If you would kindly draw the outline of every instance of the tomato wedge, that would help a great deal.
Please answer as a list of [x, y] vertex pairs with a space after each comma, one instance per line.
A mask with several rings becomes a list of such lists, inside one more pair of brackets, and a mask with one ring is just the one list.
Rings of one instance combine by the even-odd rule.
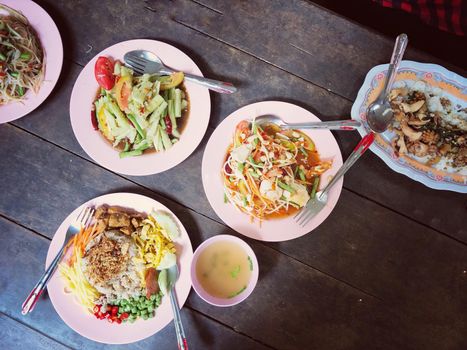
[[111, 90], [115, 84], [115, 77], [113, 73], [114, 71], [114, 62], [108, 58], [100, 55], [96, 62], [94, 71], [96, 80], [100, 86], [106, 90]]
[[132, 77], [127, 75], [119, 78], [115, 85], [115, 94], [118, 105], [122, 111], [126, 110], [128, 106], [128, 103], [132, 88]]

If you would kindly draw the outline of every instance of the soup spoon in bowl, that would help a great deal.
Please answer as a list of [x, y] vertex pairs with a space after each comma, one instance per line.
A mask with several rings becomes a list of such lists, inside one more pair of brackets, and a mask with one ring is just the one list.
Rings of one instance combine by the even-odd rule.
[[272, 115], [263, 115], [256, 118], [255, 121], [258, 125], [262, 125], [273, 124], [283, 129], [318, 129], [341, 130], [354, 130], [362, 124], [359, 121], [355, 120], [344, 120], [326, 121], [314, 122], [292, 123], [288, 123], [283, 120], [279, 117]]

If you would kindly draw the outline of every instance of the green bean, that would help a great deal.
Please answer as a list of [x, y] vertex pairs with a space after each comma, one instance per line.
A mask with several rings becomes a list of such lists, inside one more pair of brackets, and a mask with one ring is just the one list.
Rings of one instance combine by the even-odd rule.
[[1, 61], [5, 61], [6, 60], [6, 56], [1, 53], [0, 54], [0, 59]]
[[31, 58], [31, 54], [29, 52], [25, 52], [20, 55], [20, 59], [25, 60], [29, 60]]

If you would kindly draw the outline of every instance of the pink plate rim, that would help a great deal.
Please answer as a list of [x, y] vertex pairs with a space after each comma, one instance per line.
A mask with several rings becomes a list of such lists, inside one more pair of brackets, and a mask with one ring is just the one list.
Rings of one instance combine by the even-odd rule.
[[44, 80], [37, 94], [35, 94], [31, 91], [27, 92], [24, 99], [20, 102], [11, 103], [0, 106], [0, 124], [12, 121], [21, 118], [39, 107], [47, 98], [53, 90], [59, 79], [63, 63], [63, 47], [60, 33], [54, 21], [44, 9], [34, 2], [30, 0], [2, 0], [1, 3], [21, 12], [28, 20], [30, 24], [37, 34], [45, 53], [45, 73]]
[[[135, 342], [151, 336], [159, 331], [172, 321], [173, 317], [169, 296], [164, 296], [154, 318], [149, 320], [139, 320], [132, 324], [128, 323], [118, 325], [99, 320], [92, 315], [86, 313], [82, 306], [77, 303], [72, 295], [64, 293], [64, 284], [57, 271], [52, 277], [47, 288], [52, 304], [59, 315], [68, 326], [81, 335], [95, 341], [108, 344], [125, 344]], [[145, 196], [131, 193], [113, 193], [94, 198], [81, 205], [70, 213], [57, 230], [50, 245], [47, 256], [46, 267], [52, 261], [62, 244], [68, 227], [84, 206], [88, 206], [103, 204], [118, 205], [131, 208], [140, 211], [148, 212], [153, 209], [164, 211], [172, 215], [180, 229], [181, 237], [176, 241], [177, 255], [180, 274], [175, 287], [180, 308], [182, 307], [188, 297], [191, 287], [190, 266], [193, 255], [192, 245], [188, 234], [183, 225], [170, 209], [153, 199]]]
[[[225, 307], [233, 306], [239, 304], [250, 296], [256, 286], [259, 275], [259, 266], [256, 255], [250, 245], [243, 240], [235, 236], [231, 235], [222, 234], [220, 235], [216, 235], [202, 242], [195, 250], [191, 264], [191, 278], [194, 290], [201, 299], [214, 306]], [[199, 282], [196, 273], [196, 264], [199, 256], [205, 248], [214, 243], [221, 241], [231, 241], [237, 243], [242, 247], [250, 258], [253, 266], [253, 272], [246, 290], [234, 297], [229, 299], [226, 299], [214, 297], [205, 291]]]
[[[304, 227], [297, 224], [291, 216], [285, 218], [266, 220], [261, 225], [256, 221], [251, 223], [248, 216], [234, 208], [230, 203], [224, 203], [222, 179], [220, 173], [225, 157], [227, 149], [231, 142], [235, 127], [240, 121], [267, 114], [279, 116], [285, 121], [294, 123], [312, 121], [321, 121], [314, 114], [301, 107], [290, 103], [279, 101], [264, 101], [245, 106], [235, 111], [221, 122], [210, 137], [204, 152], [202, 163], [202, 178], [204, 190], [211, 206], [217, 215], [229, 226], [236, 231], [248, 237], [263, 241], [279, 242], [297, 238], [310, 232], [322, 223], [329, 215], [337, 203], [343, 184], [343, 179], [339, 180], [329, 192], [328, 202], [324, 209]], [[342, 165], [342, 155], [336, 140], [329, 130], [301, 130], [312, 138], [322, 158], [333, 160], [332, 168], [323, 174], [320, 189], [324, 187]]]
[[108, 169], [121, 174], [139, 176], [151, 175], [165, 171], [174, 167], [190, 156], [200, 143], [207, 129], [211, 112], [210, 95], [206, 88], [191, 82], [185, 82], [190, 101], [190, 113], [180, 139], [171, 149], [165, 152], [156, 152], [134, 157], [120, 159], [118, 151], [114, 150], [92, 126], [90, 117], [92, 104], [98, 91], [98, 85], [94, 77], [94, 65], [99, 56], [106, 55], [122, 61], [125, 53], [132, 50], [143, 49], [153, 52], [159, 56], [164, 63], [174, 69], [201, 76], [201, 71], [192, 59], [176, 47], [160, 41], [144, 39], [138, 39], [120, 42], [105, 49], [88, 62], [79, 75], [72, 90], [70, 105], [70, 115], [73, 132], [79, 143], [84, 150], [94, 161]]

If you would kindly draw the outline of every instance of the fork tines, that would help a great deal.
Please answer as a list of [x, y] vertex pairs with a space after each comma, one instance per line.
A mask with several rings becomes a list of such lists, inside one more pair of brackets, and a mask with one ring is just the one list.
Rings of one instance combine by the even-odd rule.
[[91, 222], [95, 211], [94, 209], [89, 207], [85, 207], [80, 213], [77, 218], [76, 220], [82, 227], [87, 228]]
[[143, 59], [137, 56], [128, 56], [126, 57], [125, 58], [125, 64], [131, 68], [137, 73], [139, 74], [143, 74], [145, 69], [146, 61]]
[[303, 207], [294, 217], [294, 218], [299, 225], [303, 227], [314, 217], [314, 213], [311, 209], [311, 201], [309, 201], [306, 206]]

